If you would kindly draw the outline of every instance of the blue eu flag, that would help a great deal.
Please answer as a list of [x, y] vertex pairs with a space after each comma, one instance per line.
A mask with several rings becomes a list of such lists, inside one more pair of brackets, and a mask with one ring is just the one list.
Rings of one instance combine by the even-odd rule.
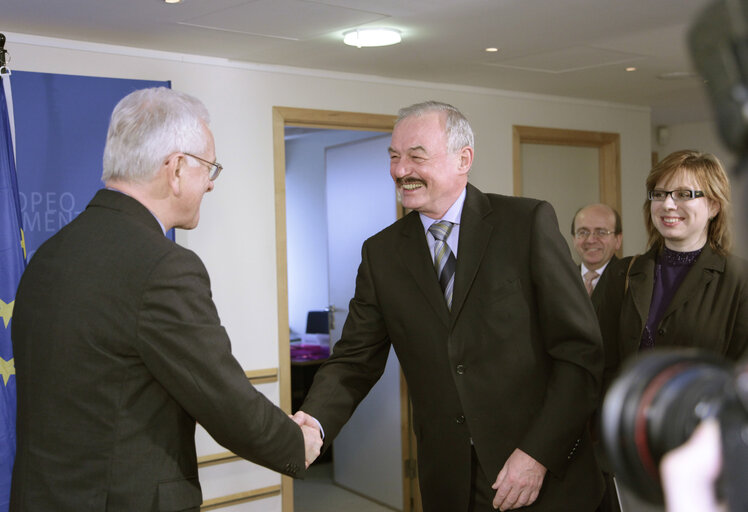
[[15, 171], [15, 161], [10, 126], [8, 104], [6, 100], [5, 86], [9, 80], [9, 75], [0, 75], [0, 512], [6, 512], [9, 506], [11, 477], [16, 448], [15, 424], [16, 420], [16, 387], [15, 370], [10, 330], [16, 291], [22, 273], [25, 267], [25, 258], [18, 189]]

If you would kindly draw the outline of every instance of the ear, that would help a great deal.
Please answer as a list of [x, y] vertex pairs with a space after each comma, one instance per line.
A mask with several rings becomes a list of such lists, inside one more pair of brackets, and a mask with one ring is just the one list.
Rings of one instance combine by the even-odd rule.
[[618, 251], [621, 249], [622, 241], [622, 233], [619, 233], [615, 235], [614, 234], [616, 242], [615, 245], [615, 250]]
[[714, 219], [721, 210], [721, 208], [718, 202], [711, 199], [709, 201], [709, 218], [710, 220]]
[[168, 186], [174, 196], [178, 196], [181, 194], [182, 176], [182, 166], [184, 159], [180, 153], [173, 153], [167, 157], [167, 158], [163, 163], [160, 172], [165, 173]]
[[467, 174], [471, 168], [474, 154], [473, 148], [469, 146], [465, 146], [458, 152], [459, 158], [459, 167], [458, 169], [460, 174]]

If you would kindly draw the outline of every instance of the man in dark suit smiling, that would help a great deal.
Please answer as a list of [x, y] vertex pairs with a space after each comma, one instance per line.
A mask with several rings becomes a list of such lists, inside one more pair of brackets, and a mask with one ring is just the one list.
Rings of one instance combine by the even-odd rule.
[[620, 216], [616, 210], [606, 204], [590, 204], [578, 210], [573, 219], [571, 227], [574, 248], [580, 259], [580, 269], [582, 278], [594, 304], [599, 300], [596, 286], [611, 261], [615, 263], [618, 259], [615, 254], [622, 246], [622, 225]]
[[165, 88], [137, 90], [120, 101], [112, 114], [104, 156], [103, 189], [97, 193], [84, 212], [49, 240], [34, 255], [18, 287], [12, 331], [18, 392], [17, 454], [12, 483], [10, 511], [198, 511], [202, 502], [194, 438], [196, 419], [220, 443], [238, 455], [286, 475], [301, 476], [323, 443], [316, 430], [300, 428], [251, 385], [234, 356], [212, 300], [208, 273], [197, 255], [163, 236], [172, 227], [191, 229], [197, 227], [201, 200], [212, 189], [222, 167], [215, 160], [215, 149], [206, 108], [193, 97]]
[[473, 133], [467, 120], [454, 106], [428, 101], [401, 110], [392, 134], [390, 171], [405, 207], [414, 211], [366, 241], [347, 320], [330, 359], [320, 368], [307, 398], [295, 418], [300, 424], [321, 425], [328, 445], [382, 373], [391, 344], [405, 374], [413, 407], [422, 500], [425, 512], [506, 510], [529, 506], [533, 511], [593, 511], [601, 498], [602, 484], [586, 429], [587, 421], [596, 404], [603, 362], [600, 336], [594, 312], [561, 234], [552, 207], [546, 202], [483, 193], [467, 182], [474, 155]]

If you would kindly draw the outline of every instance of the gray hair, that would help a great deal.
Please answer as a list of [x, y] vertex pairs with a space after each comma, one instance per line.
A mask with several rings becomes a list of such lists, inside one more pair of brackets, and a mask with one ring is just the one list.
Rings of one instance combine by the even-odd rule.
[[466, 146], [474, 147], [474, 135], [471, 127], [467, 119], [458, 109], [451, 105], [444, 103], [430, 100], [399, 109], [398, 118], [395, 125], [406, 118], [416, 116], [421, 116], [433, 112], [444, 112], [446, 115], [446, 122], [445, 131], [447, 139], [447, 148], [450, 153], [456, 153]]
[[209, 122], [209, 114], [205, 106], [197, 99], [187, 94], [162, 87], [134, 91], [119, 101], [112, 113], [104, 152], [102, 181], [114, 179], [129, 182], [147, 181], [151, 179], [169, 155], [176, 152], [201, 153], [207, 150], [208, 141], [203, 131]]

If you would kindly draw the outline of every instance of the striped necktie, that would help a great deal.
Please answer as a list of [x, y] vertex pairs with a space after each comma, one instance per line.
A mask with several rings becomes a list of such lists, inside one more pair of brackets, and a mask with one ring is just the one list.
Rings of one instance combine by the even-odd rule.
[[453, 223], [446, 221], [439, 221], [434, 223], [429, 227], [429, 231], [434, 237], [436, 241], [434, 248], [434, 262], [435, 268], [448, 308], [451, 309], [456, 259], [453, 253], [450, 249], [446, 241], [454, 225]]
[[594, 289], [593, 282], [599, 275], [595, 270], [590, 270], [584, 274], [584, 283], [588, 293], [591, 297]]

